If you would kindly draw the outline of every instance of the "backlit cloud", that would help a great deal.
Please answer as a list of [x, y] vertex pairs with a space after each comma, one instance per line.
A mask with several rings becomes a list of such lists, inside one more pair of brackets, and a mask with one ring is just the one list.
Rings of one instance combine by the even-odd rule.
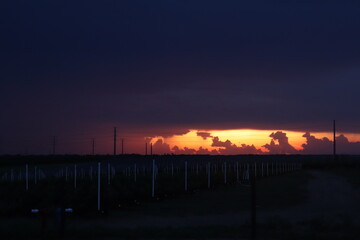
[[163, 141], [162, 139], [158, 139], [153, 145], [153, 154], [168, 154], [172, 153], [170, 149], [170, 145], [164, 142]]
[[348, 138], [347, 138], [342, 134], [336, 137], [337, 152], [340, 154], [359, 154], [360, 152], [360, 142], [349, 142]]
[[332, 152], [332, 148], [333, 142], [331, 141], [326, 137], [319, 139], [312, 135], [308, 132], [306, 132], [303, 136], [305, 139], [306, 137], [306, 143], [302, 144], [303, 150], [299, 151], [306, 154], [329, 154]]
[[256, 148], [254, 145], [250, 145], [242, 144], [239, 146], [238, 146], [234, 144], [230, 141], [228, 140], [224, 141], [220, 141], [218, 137], [214, 137], [213, 140], [211, 147], [219, 147], [219, 151], [218, 149], [219, 154], [226, 155], [248, 154], [261, 154], [262, 152], [261, 150]]
[[196, 154], [196, 150], [192, 148], [185, 147], [184, 149], [180, 149], [178, 146], [174, 146], [172, 149], [173, 153], [179, 155], [183, 154], [188, 155]]
[[[333, 150], [333, 141], [325, 137], [320, 139], [321, 138], [317, 138], [308, 132], [303, 135], [306, 139], [306, 143], [302, 144], [303, 150], [300, 150], [299, 153], [310, 154], [332, 154]], [[336, 145], [337, 153], [340, 154], [359, 154], [360, 152], [360, 142], [350, 142], [347, 137], [342, 134], [336, 137]]]
[[198, 131], [196, 134], [201, 137], [205, 140], [210, 137], [212, 137], [210, 133], [208, 132], [206, 132]]
[[270, 144], [267, 144], [262, 147], [264, 147], [269, 150], [269, 153], [272, 154], [293, 154], [297, 153], [297, 151], [293, 146], [289, 144], [289, 142], [288, 138], [285, 133], [281, 131], [276, 131], [278, 132], [273, 133], [268, 137], [271, 137], [272, 138]]

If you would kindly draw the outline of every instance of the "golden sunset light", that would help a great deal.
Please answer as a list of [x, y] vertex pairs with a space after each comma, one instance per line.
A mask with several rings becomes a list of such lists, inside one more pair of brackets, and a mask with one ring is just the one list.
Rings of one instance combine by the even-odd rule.
[[[306, 138], [302, 136], [306, 133], [298, 131], [276, 130], [239, 129], [223, 130], [201, 130], [191, 129], [189, 132], [183, 135], [176, 135], [168, 138], [162, 137], [156, 137], [151, 140], [150, 143], [155, 144], [160, 138], [164, 143], [169, 145], [171, 149], [176, 146], [181, 149], [189, 148], [198, 150], [201, 147], [210, 150], [218, 150], [219, 146], [212, 146], [213, 141], [211, 140], [215, 137], [218, 137], [220, 141], [224, 142], [228, 140], [233, 144], [240, 146], [243, 144], [249, 145], [253, 145], [265, 153], [269, 150], [263, 147], [263, 146], [270, 143], [271, 139], [270, 134], [280, 131], [286, 133], [290, 144], [297, 150], [303, 150], [302, 144], [306, 144]], [[319, 139], [327, 138], [332, 142], [333, 132], [311, 132], [311, 135]], [[340, 133], [345, 135], [351, 143], [360, 141], [360, 134], [352, 133]], [[210, 137], [204, 137], [197, 134], [200, 133], [208, 133]]]

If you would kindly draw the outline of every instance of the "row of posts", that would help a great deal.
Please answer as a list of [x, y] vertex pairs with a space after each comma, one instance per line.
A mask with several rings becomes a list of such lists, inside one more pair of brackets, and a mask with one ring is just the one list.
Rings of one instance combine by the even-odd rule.
[[[236, 176], [236, 181], [240, 182], [240, 172], [242, 172], [242, 179], [248, 181], [250, 178], [250, 171], [252, 170], [255, 177], [261, 177], [273, 175], [301, 169], [302, 167], [301, 163], [295, 163], [293, 162], [289, 163], [283, 162], [279, 163], [277, 162], [269, 164], [268, 162], [264, 163], [263, 162], [258, 166], [256, 162], [252, 165], [248, 163], [240, 164], [236, 161], [233, 165], [233, 170]], [[190, 167], [190, 171], [194, 172], [198, 175], [205, 167], [207, 178], [207, 187], [211, 189], [211, 173], [216, 174], [219, 170], [218, 164], [211, 164], [211, 162], [207, 162], [205, 166], [197, 164]], [[97, 196], [97, 209], [101, 210], [101, 163], [98, 161], [97, 168]], [[157, 175], [159, 174], [159, 168], [156, 163], [155, 158], [152, 162], [151, 171], [152, 179], [151, 196], [155, 198], [155, 188]], [[137, 175], [140, 170], [135, 163], [132, 167], [128, 167], [123, 170], [123, 174], [126, 176], [133, 176], [135, 183], [137, 180]], [[111, 166], [109, 162], [107, 162], [107, 184], [111, 184], [111, 178], [115, 176], [115, 167]], [[188, 165], [188, 161], [184, 161], [184, 191], [188, 191], [188, 173], [189, 169]], [[227, 184], [228, 178], [227, 174], [231, 167], [227, 162], [222, 162], [221, 171], [224, 175], [224, 184]], [[34, 168], [34, 183], [36, 184], [39, 179], [47, 177], [36, 165]], [[181, 167], [174, 167], [174, 164], [171, 164], [171, 169], [168, 164], [162, 170], [166, 173], [171, 173], [171, 176], [174, 176], [174, 171], [178, 172], [181, 171]], [[64, 177], [67, 182], [69, 174], [68, 167], [65, 167], [65, 174], [63, 168], [55, 174], [58, 177]], [[27, 192], [29, 189], [29, 167], [27, 163], [25, 166], [25, 186]], [[73, 172], [74, 188], [77, 189], [77, 174], [78, 176], [77, 164], [74, 164]], [[10, 178], [12, 182], [15, 180], [13, 168], [10, 172]], [[8, 180], [8, 173], [4, 173], [2, 179], [3, 180]], [[93, 170], [91, 165], [89, 175], [92, 179], [93, 175]], [[146, 174], [147, 170], [145, 166], [143, 166], [143, 173]], [[81, 177], [85, 176], [83, 169], [81, 169]], [[18, 176], [21, 181], [21, 170]]]
[[[256, 162], [253, 165], [255, 176], [261, 176], [261, 177], [280, 174], [302, 168], [300, 163], [283, 163], [262, 163], [259, 167]], [[26, 163], [25, 168], [26, 189], [28, 189], [29, 182], [29, 178], [33, 179], [35, 184], [41, 179], [46, 178], [46, 175], [41, 169], [34, 165], [34, 174], [31, 178], [29, 175], [29, 167]], [[77, 177], [78, 175], [77, 164], [74, 164], [73, 172], [69, 171], [69, 167], [62, 168], [54, 175], [57, 177], [64, 177], [67, 182], [70, 176], [74, 178], [74, 189], [77, 185]], [[218, 173], [219, 169], [218, 165], [209, 162], [204, 166], [197, 164], [191, 166], [190, 171], [195, 172], [197, 175], [205, 168], [207, 174], [212, 171], [216, 174]], [[131, 167], [127, 167], [121, 172], [126, 176], [133, 176], [135, 183], [137, 180], [137, 174], [139, 174], [141, 170], [136, 163]], [[241, 164], [237, 161], [233, 166], [233, 170], [236, 174], [237, 181], [240, 181], [240, 170], [247, 170], [251, 167], [249, 163]], [[7, 172], [3, 174], [1, 180], [5, 181], [9, 181], [9, 174], [10, 176], [10, 181], [14, 182], [16, 178], [21, 181], [22, 179], [22, 173], [20, 170], [16, 177], [14, 171], [12, 168], [9, 173]], [[110, 185], [111, 178], [115, 177], [116, 171], [115, 167], [107, 163], [107, 181]], [[168, 174], [170, 168], [171, 176], [174, 176], [174, 172], [181, 172], [181, 167], [175, 167], [171, 163], [171, 169], [168, 165], [162, 171]], [[221, 171], [224, 175], [224, 183], [227, 184], [227, 171], [232, 167], [226, 163], [228, 162], [223, 162], [221, 169]], [[153, 160], [151, 168], [155, 177], [159, 174], [159, 167], [155, 164], [155, 160]], [[188, 170], [188, 161], [184, 161], [184, 170], [187, 180]], [[92, 180], [94, 171], [92, 166], [90, 166], [88, 175]], [[81, 168], [80, 173], [81, 179], [86, 176], [84, 169]], [[146, 175], [148, 169], [143, 165], [143, 174]], [[242, 179], [248, 179], [246, 172]]]

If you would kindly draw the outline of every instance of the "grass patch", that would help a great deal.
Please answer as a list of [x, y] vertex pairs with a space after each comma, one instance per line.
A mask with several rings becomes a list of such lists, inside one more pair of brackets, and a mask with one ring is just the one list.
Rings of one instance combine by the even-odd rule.
[[360, 168], [341, 167], [337, 167], [339, 168], [333, 168], [330, 170], [329, 170], [330, 172], [343, 177], [353, 186], [356, 188], [360, 188]]
[[[98, 216], [97, 220], [93, 215], [90, 222], [83, 218], [74, 216], [69, 218], [66, 234], [72, 238], [85, 238], [89, 239], [118, 237], [127, 239], [150, 238], [160, 238], [164, 239], [175, 238], [193, 238], [197, 239], [222, 237], [223, 238], [244, 238], [248, 237], [249, 229], [249, 225], [215, 225], [180, 227], [175, 228], [166, 226], [152, 227], [125, 228], [114, 223], [119, 219], [135, 218], [140, 219], [145, 215], [161, 216], [165, 218], [170, 217], [193, 216], [199, 215], [234, 214], [242, 212], [246, 213], [250, 211], [251, 198], [250, 188], [239, 184], [230, 184], [226, 185], [219, 185], [212, 189], [186, 193], [172, 198], [164, 198], [159, 201], [145, 201], [132, 208], [127, 208], [109, 211], [109, 215], [105, 218]], [[301, 171], [262, 179], [257, 182], [257, 191], [259, 211], [274, 210], [294, 206], [302, 203], [306, 200], [307, 192], [307, 183], [311, 176], [305, 171]], [[9, 238], [14, 237], [22, 238], [25, 236], [30, 236], [34, 239], [41, 237], [40, 224], [39, 219], [29, 217], [17, 222], [16, 218], [10, 221], [3, 219], [1, 231], [1, 235]], [[275, 220], [275, 224], [268, 226], [262, 229], [277, 234], [278, 231], [293, 231], [290, 225], [280, 219]], [[49, 237], [57, 236], [53, 222], [54, 218], [49, 219], [49, 233], [46, 234]], [[18, 231], [21, 225], [22, 231]], [[113, 223], [113, 224], [106, 224], [106, 222]]]
[[312, 177], [308, 172], [304, 171], [299, 171], [297, 172], [291, 173], [284, 175], [271, 177], [258, 181], [257, 192], [257, 203], [261, 208], [263, 210], [274, 210], [286, 208], [304, 203], [307, 200], [308, 192], [307, 188], [309, 179]]
[[[193, 193], [182, 195], [174, 199], [165, 199], [158, 202], [146, 202], [135, 208], [131, 209], [113, 211], [112, 216], [146, 215], [163, 216], [178, 216], [201, 215], [226, 214], [235, 214], [241, 212], [246, 212], [250, 211], [251, 203], [251, 191], [250, 187], [238, 184], [221, 186], [214, 189], [207, 190], [203, 190]], [[257, 202], [261, 211], [282, 209], [304, 203], [307, 198], [307, 185], [311, 175], [305, 171], [300, 171], [283, 175], [264, 178], [257, 182]]]

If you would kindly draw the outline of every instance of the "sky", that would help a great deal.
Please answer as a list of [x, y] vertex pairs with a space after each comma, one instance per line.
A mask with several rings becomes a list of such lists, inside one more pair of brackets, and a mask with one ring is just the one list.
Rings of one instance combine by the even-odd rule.
[[145, 142], [152, 143], [159, 154], [164, 153], [256, 154], [271, 153], [291, 154], [298, 153], [331, 153], [332, 121], [336, 118], [340, 153], [347, 154], [360, 153], [360, 114], [358, 110], [360, 82], [360, 1], [240, 1], [200, 0], [46, 1], [9, 1], [1, 1], [0, 14], [0, 83], [0, 154], [51, 154], [52, 138], [56, 135], [56, 148], [58, 154], [73, 153], [85, 154], [91, 152], [91, 139], [95, 138], [97, 153], [112, 153], [113, 126], [117, 126], [118, 144], [123, 139], [126, 153], [144, 153]]

